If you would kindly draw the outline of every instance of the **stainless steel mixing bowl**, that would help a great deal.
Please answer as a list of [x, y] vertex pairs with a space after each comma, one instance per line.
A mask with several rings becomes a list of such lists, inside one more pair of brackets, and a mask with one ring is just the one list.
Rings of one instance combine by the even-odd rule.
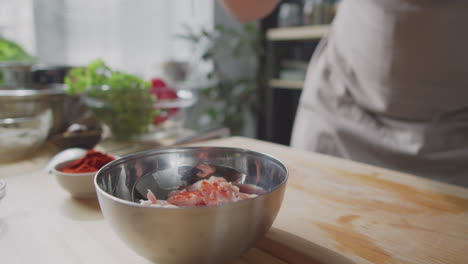
[[50, 108], [46, 108], [45, 110], [39, 111], [32, 115], [22, 117], [0, 118], [0, 163], [12, 161], [32, 153], [46, 140], [53, 122], [53, 115]]
[[[95, 184], [101, 209], [106, 219], [124, 242], [138, 254], [154, 262], [167, 264], [178, 263], [226, 263], [238, 257], [266, 233], [271, 226], [280, 208], [288, 176], [288, 171], [285, 165], [273, 157], [260, 153], [242, 149], [214, 147], [196, 147], [192, 148], [173, 148], [153, 150], [129, 155], [108, 164], [96, 174]], [[176, 189], [181, 180], [186, 178], [187, 173], [201, 163], [231, 168], [240, 172], [240, 186], [257, 185], [266, 191], [256, 198], [215, 206], [169, 208], [159, 208], [143, 206], [138, 203], [140, 196], [138, 186], [143, 180], [148, 188], [155, 190], [157, 196], [159, 187]], [[167, 186], [172, 181], [174, 186]], [[158, 188], [153, 188], [157, 184]]]
[[34, 64], [34, 61], [0, 61], [0, 72], [3, 78], [3, 82], [0, 84], [4, 86], [14, 87], [19, 86], [29, 86], [33, 84], [33, 75], [31, 70]]
[[66, 126], [69, 115], [69, 111], [67, 112], [70, 103], [70, 99], [66, 97], [64, 85], [60, 84], [52, 84], [43, 89], [25, 89], [21, 87], [16, 87], [16, 89], [0, 89], [0, 119], [11, 118], [19, 118], [32, 117], [47, 109], [52, 109], [53, 117], [53, 122], [51, 130], [51, 134], [63, 130]]

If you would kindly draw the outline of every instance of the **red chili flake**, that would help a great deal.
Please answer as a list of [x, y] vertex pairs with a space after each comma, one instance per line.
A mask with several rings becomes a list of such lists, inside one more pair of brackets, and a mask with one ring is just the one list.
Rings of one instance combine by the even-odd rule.
[[106, 164], [116, 159], [104, 153], [92, 150], [88, 150], [86, 155], [82, 158], [73, 162], [66, 167], [60, 170], [61, 172], [70, 173], [82, 173], [95, 172], [97, 171]]

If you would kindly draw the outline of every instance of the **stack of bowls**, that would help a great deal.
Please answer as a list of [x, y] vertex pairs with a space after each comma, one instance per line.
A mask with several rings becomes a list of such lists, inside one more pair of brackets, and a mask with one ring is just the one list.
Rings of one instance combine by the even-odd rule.
[[33, 85], [32, 63], [2, 62], [0, 65], [3, 77], [3, 83], [0, 89], [0, 162], [3, 162], [15, 160], [33, 152], [45, 141], [50, 134], [62, 130], [66, 125], [66, 99], [64, 84]]
[[33, 117], [48, 109], [52, 110], [53, 117], [51, 127], [51, 131], [54, 132], [61, 130], [65, 126], [66, 122], [65, 112], [66, 106], [65, 102], [67, 101], [64, 84], [51, 84], [41, 89], [36, 89], [29, 87], [14, 87], [16, 88], [4, 87], [0, 88], [0, 119], [8, 119]]

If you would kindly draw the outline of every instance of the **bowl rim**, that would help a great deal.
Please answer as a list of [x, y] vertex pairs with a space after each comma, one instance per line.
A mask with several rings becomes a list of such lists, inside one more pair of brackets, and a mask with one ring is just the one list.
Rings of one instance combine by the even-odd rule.
[[194, 105], [198, 100], [198, 98], [193, 91], [181, 89], [176, 91], [177, 95], [177, 98], [171, 99], [161, 99], [157, 98], [154, 104], [154, 107], [157, 108], [161, 109], [168, 108], [188, 108]]
[[62, 84], [57, 84], [53, 83], [55, 84], [50, 84], [48, 88], [44, 89], [30, 89], [26, 88], [20, 89], [0, 89], [0, 97], [21, 97], [21, 98], [38, 96], [55, 95], [64, 95], [66, 94], [65, 90], [65, 86]]
[[[142, 208], [165, 209], [177, 210], [184, 209], [199, 209], [233, 205], [242, 203], [251, 200], [258, 199], [277, 190], [282, 187], [285, 186], [289, 178], [289, 171], [288, 167], [285, 163], [273, 156], [268, 154], [243, 148], [208, 146], [210, 147], [198, 146], [194, 146], [190, 147], [168, 147], [152, 149], [146, 151], [138, 152], [127, 155], [108, 163], [96, 172], [94, 176], [94, 185], [99, 199], [99, 193], [110, 199], [123, 204]], [[276, 162], [285, 170], [285, 177], [277, 186], [268, 192], [261, 194], [256, 197], [238, 201], [215, 205], [195, 206], [160, 207], [144, 205], [132, 201], [128, 201], [114, 196], [108, 193], [102, 189], [97, 182], [98, 175], [109, 168], [122, 163], [155, 154], [172, 153], [187, 150], [196, 150], [201, 149], [207, 150], [211, 149], [220, 150], [225, 150], [241, 152], [252, 154], [268, 158]]]
[[[155, 97], [155, 101], [151, 104], [145, 104], [150, 109], [157, 108], [155, 109], [178, 108], [190, 108], [198, 101], [198, 97], [195, 92], [189, 89], [176, 89], [177, 98], [170, 99], [168, 98], [164, 98], [162, 99]], [[92, 108], [110, 108], [114, 107], [113, 103], [107, 99], [98, 98], [91, 96], [85, 92], [83, 95], [84, 101], [85, 104]], [[102, 85], [100, 86], [90, 86], [88, 89], [92, 87], [100, 88], [109, 87], [110, 90], [110, 86], [106, 85]]]

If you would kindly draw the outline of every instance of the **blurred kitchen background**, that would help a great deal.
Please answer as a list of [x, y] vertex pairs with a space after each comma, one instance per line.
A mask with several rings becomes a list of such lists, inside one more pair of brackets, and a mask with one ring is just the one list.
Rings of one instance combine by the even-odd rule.
[[[122, 135], [119, 139], [138, 141], [160, 140], [170, 136], [181, 138], [218, 128], [227, 128], [231, 135], [240, 135], [288, 145], [295, 114], [308, 63], [319, 40], [326, 34], [335, 14], [339, 1], [331, 0], [298, 0], [283, 1], [273, 13], [261, 21], [249, 24], [239, 24], [214, 0], [99, 0], [0, 0], [0, 37], [4, 43], [0, 43], [0, 65], [2, 72], [0, 95], [0, 144], [13, 144], [12, 137], [29, 138], [34, 136], [25, 132], [32, 128], [42, 133], [29, 143], [37, 146], [47, 139], [62, 148], [73, 146], [91, 147], [102, 140], [107, 128], [110, 135], [119, 135], [115, 124], [108, 120], [110, 112], [120, 123], [141, 113], [126, 104], [143, 105], [140, 99], [112, 100], [113, 106], [106, 100], [119, 95], [106, 82], [93, 84], [102, 86], [99, 91], [69, 90], [66, 76], [75, 68], [89, 69], [87, 75], [78, 77], [89, 81], [90, 64], [98, 60], [114, 72], [124, 72], [148, 82], [148, 92], [158, 97], [143, 129]], [[20, 49], [24, 56], [11, 56], [12, 43], [18, 44], [14, 54]], [[119, 119], [119, 111], [131, 113]], [[122, 93], [118, 96], [129, 98], [128, 94]], [[77, 81], [76, 74], [68, 80]], [[10, 150], [19, 147], [17, 143]]]

